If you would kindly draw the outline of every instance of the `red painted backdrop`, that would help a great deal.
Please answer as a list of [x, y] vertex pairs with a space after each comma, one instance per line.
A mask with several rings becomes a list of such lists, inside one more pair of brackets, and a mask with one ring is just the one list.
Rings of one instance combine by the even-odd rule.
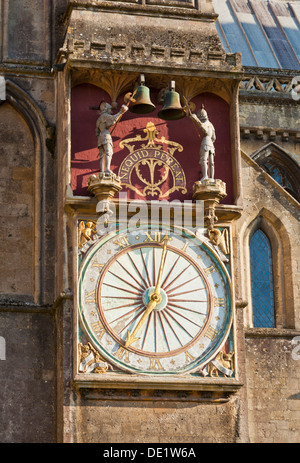
[[[111, 166], [112, 171], [118, 174], [118, 170], [122, 160], [130, 153], [126, 148], [121, 149], [119, 145], [122, 140], [140, 135], [144, 138], [145, 134], [143, 130], [148, 122], [153, 122], [159, 131], [158, 138], [164, 137], [169, 140], [177, 142], [183, 146], [183, 152], [175, 151], [174, 156], [183, 168], [186, 177], [187, 193], [183, 194], [180, 190], [172, 193], [169, 198], [164, 198], [170, 201], [175, 199], [184, 200], [192, 199], [192, 185], [201, 178], [201, 170], [199, 162], [200, 141], [192, 121], [188, 117], [175, 121], [165, 121], [156, 116], [161, 107], [157, 103], [157, 92], [151, 90], [151, 99], [157, 108], [154, 112], [144, 115], [137, 115], [127, 111], [113, 132], [114, 153]], [[101, 89], [91, 84], [80, 84], [72, 89], [71, 104], [71, 184], [74, 195], [88, 196], [87, 182], [90, 175], [98, 173], [100, 169], [95, 129], [99, 111], [88, 109], [92, 106], [98, 106], [102, 98], [109, 102], [111, 98]], [[210, 119], [214, 126], [216, 132], [215, 153], [215, 178], [221, 179], [226, 183], [227, 195], [223, 203], [230, 204], [234, 203], [232, 183], [232, 173], [229, 105], [222, 99], [213, 93], [202, 93], [192, 100], [196, 105], [197, 112], [203, 103]], [[129, 189], [127, 191], [129, 199], [144, 199]], [[123, 101], [123, 96], [119, 99], [117, 113]], [[157, 197], [148, 196], [145, 200], [158, 199]], [[163, 148], [168, 151], [166, 144]]]

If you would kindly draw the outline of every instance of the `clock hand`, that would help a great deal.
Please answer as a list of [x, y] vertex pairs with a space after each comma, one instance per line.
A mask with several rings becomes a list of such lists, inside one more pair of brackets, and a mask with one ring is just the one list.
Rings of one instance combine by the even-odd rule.
[[154, 295], [158, 296], [156, 297], [160, 296], [160, 289], [163, 272], [163, 270], [165, 262], [165, 258], [167, 247], [167, 240], [165, 240], [162, 254], [159, 271], [158, 278], [156, 284], [155, 290], [151, 297]]
[[134, 336], [136, 335], [136, 334], [144, 323], [145, 321], [156, 306], [158, 302], [159, 301], [155, 299], [154, 293], [150, 296], [150, 300], [145, 311], [144, 311], [143, 315], [131, 334], [128, 329], [127, 334], [127, 338], [125, 343], [125, 347], [127, 347], [140, 338]]
[[167, 248], [167, 240], [165, 240], [161, 259], [158, 277], [155, 288], [154, 292], [151, 294], [149, 303], [140, 320], [131, 334], [128, 329], [127, 334], [127, 338], [125, 343], [125, 347], [127, 347], [140, 338], [135, 338], [136, 333], [138, 332], [140, 328], [153, 310], [160, 301], [161, 301], [160, 290], [161, 283], [165, 261], [166, 252]]

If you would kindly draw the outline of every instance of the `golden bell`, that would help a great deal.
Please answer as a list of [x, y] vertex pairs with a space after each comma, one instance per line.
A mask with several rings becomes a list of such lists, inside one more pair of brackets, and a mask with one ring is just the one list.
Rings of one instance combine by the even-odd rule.
[[136, 89], [132, 96], [134, 96], [133, 97], [135, 101], [130, 104], [129, 109], [132, 113], [139, 114], [146, 114], [151, 112], [155, 110], [155, 105], [151, 102], [150, 97], [150, 91], [148, 87], [146, 87], [142, 82]]
[[170, 89], [165, 93], [163, 105], [162, 109], [158, 113], [158, 117], [164, 120], [177, 120], [185, 117], [186, 113], [182, 107], [180, 103], [180, 95], [175, 90], [175, 83], [173, 80], [171, 83]]

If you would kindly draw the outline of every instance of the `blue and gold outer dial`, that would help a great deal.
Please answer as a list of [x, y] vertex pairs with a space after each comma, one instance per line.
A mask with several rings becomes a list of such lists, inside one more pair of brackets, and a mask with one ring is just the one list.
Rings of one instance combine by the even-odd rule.
[[230, 278], [226, 268], [211, 249], [192, 235], [178, 230], [166, 234], [162, 231], [141, 227], [137, 230], [131, 231], [125, 229], [115, 234], [107, 236], [93, 246], [80, 265], [78, 299], [81, 327], [89, 340], [104, 358], [118, 369], [133, 373], [160, 375], [171, 375], [196, 371], [210, 361], [226, 341], [232, 322], [232, 300]]

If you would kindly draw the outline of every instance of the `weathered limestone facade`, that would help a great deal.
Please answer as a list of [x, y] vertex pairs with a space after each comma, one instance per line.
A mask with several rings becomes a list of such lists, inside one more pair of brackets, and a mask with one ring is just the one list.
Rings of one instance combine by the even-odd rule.
[[[5, 78], [7, 99], [0, 101], [1, 281], [0, 286], [1, 394], [0, 442], [153, 443], [251, 442], [300, 443], [300, 361], [297, 357], [297, 339], [300, 335], [299, 168], [300, 154], [300, 102], [291, 97], [291, 81], [298, 71], [242, 67], [241, 54], [225, 52], [215, 26], [217, 15], [210, 0], [167, 2], [151, 0], [117, 2], [52, 0], [48, 2], [4, 0], [0, 3], [2, 44], [0, 50], [0, 75]], [[95, 216], [97, 202], [92, 196], [73, 194], [71, 164], [72, 89], [81, 85], [89, 85], [103, 90], [112, 102], [120, 101], [121, 96], [131, 89], [141, 73], [145, 74], [149, 85], [158, 92], [174, 78], [178, 91], [186, 95], [189, 101], [208, 91], [226, 102], [230, 116], [232, 183], [230, 187], [233, 201], [218, 206], [216, 210], [221, 224], [230, 225], [234, 279], [237, 385], [228, 388], [212, 378], [209, 386], [196, 391], [188, 388], [143, 388], [137, 379], [134, 386], [112, 385], [108, 387], [97, 381], [86, 383], [76, 380], [75, 327], [77, 217]], [[272, 251], [276, 326], [272, 328], [253, 327], [249, 241], [257, 227], [262, 229], [270, 239]], [[266, 172], [265, 163], [269, 156], [288, 173], [294, 191], [286, 190]]]

